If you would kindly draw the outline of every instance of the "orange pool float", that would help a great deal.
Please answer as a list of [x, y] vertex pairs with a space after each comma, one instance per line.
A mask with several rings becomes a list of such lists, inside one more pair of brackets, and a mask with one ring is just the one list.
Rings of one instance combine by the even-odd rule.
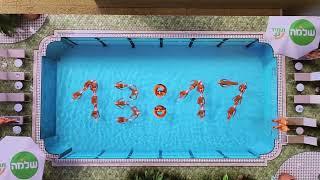
[[165, 85], [161, 84], [157, 84], [154, 88], [154, 94], [158, 97], [160, 98], [166, 95], [167, 91], [167, 89]]
[[158, 118], [163, 118], [166, 114], [167, 112], [165, 107], [161, 105], [157, 105], [154, 109], [154, 115]]

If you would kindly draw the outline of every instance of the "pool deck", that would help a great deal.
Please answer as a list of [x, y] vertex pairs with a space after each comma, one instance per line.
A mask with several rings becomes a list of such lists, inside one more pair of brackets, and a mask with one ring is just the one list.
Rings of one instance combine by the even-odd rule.
[[[45, 56], [47, 47], [51, 42], [60, 41], [62, 37], [96, 37], [100, 38], [105, 37], [143, 38], [256, 38], [261, 42], [268, 43], [263, 37], [263, 32], [250, 32], [210, 31], [112, 31], [90, 30], [56, 30], [54, 34], [43, 39], [39, 46], [39, 50], [35, 50], [34, 53], [33, 86], [35, 90], [33, 93], [32, 136], [36, 143], [40, 144], [41, 149], [46, 153], [46, 157], [51, 160], [54, 166], [267, 166], [267, 162], [276, 158], [281, 153], [282, 145], [286, 145], [284, 140], [285, 133], [279, 133], [278, 137], [275, 141], [274, 149], [270, 153], [262, 155], [258, 158], [254, 159], [242, 158], [200, 159], [195, 158], [191, 159], [59, 159], [57, 155], [53, 155], [46, 152], [44, 147], [44, 143], [40, 136], [40, 125], [41, 89], [41, 66], [42, 56]], [[278, 116], [286, 116], [286, 93], [285, 58], [282, 56], [273, 54], [277, 61], [278, 93]]]

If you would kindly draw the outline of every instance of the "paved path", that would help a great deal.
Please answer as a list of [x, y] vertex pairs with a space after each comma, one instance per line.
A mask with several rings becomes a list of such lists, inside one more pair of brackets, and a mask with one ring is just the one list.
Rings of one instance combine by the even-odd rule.
[[280, 173], [284, 172], [294, 176], [298, 180], [318, 180], [318, 179], [320, 175], [320, 152], [304, 152], [306, 153], [301, 153], [293, 156], [283, 163], [277, 173], [275, 177], [278, 177]]

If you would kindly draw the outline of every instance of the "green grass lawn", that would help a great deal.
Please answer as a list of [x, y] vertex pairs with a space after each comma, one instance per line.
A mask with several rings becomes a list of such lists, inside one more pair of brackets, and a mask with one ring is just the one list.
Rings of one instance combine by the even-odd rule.
[[[30, 78], [32, 76], [33, 50], [38, 48], [39, 42], [45, 37], [53, 33], [54, 29], [88, 29], [121, 30], [156, 30], [160, 31], [165, 30], [182, 30], [233, 31], [265, 31], [267, 24], [267, 17], [224, 17], [188, 16], [184, 17], [180, 16], [87, 16], [65, 15], [50, 15], [43, 27], [34, 35], [25, 41], [14, 44], [6, 44], [0, 45], [1, 48], [25, 48], [30, 59], [26, 60], [23, 68], [17, 68], [13, 67], [13, 60], [7, 59], [1, 59], [0, 71], [22, 71], [30, 73]], [[224, 174], [228, 173], [232, 179], [236, 179], [237, 175], [244, 174], [250, 175], [253, 179], [270, 180], [282, 163], [287, 159], [295, 154], [307, 151], [319, 151], [319, 148], [302, 145], [290, 145], [284, 147], [280, 156], [274, 160], [269, 162], [267, 167], [166, 167], [160, 167], [155, 169], [165, 173], [163, 177], [175, 176], [171, 179], [204, 179], [221, 179]], [[44, 179], [69, 179], [131, 179], [136, 172], [144, 171], [145, 168], [125, 167], [52, 167], [48, 161], [45, 168]], [[286, 63], [287, 68], [286, 72], [287, 76], [287, 116], [303, 116], [320, 119], [319, 106], [306, 106], [305, 111], [301, 114], [295, 113], [292, 95], [297, 94], [295, 87], [296, 84], [293, 79], [294, 65], [292, 61], [288, 59]], [[12, 110], [14, 104], [8, 103], [0, 104], [0, 115], [25, 115], [29, 116], [25, 126], [23, 126], [22, 136], [31, 136], [31, 124], [32, 102], [24, 103], [24, 110], [20, 113], [16, 113]], [[304, 72], [320, 71], [320, 61], [304, 63]], [[13, 82], [4, 82], [0, 81], [0, 92], [17, 92], [13, 86]], [[301, 94], [315, 94], [314, 88], [320, 85], [319, 83], [305, 83], [306, 90]], [[0, 127], [0, 138], [8, 135], [12, 135], [11, 127]], [[320, 137], [320, 129], [312, 128], [306, 128], [306, 134]], [[24, 83], [23, 92], [32, 94], [32, 81]], [[1, 68], [3, 62], [8, 64], [8, 68]]]

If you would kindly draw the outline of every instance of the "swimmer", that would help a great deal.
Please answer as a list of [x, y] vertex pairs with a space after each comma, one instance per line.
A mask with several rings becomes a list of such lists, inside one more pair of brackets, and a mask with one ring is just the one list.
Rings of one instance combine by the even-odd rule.
[[90, 87], [90, 89], [93, 93], [97, 93], [96, 92], [98, 88], [98, 83], [94, 80], [93, 79]]
[[227, 118], [229, 121], [231, 118], [232, 117], [236, 114], [236, 106], [235, 105], [233, 106], [228, 109]]
[[96, 94], [94, 94], [91, 98], [91, 103], [94, 105], [96, 105], [98, 101], [98, 98]]
[[154, 88], [154, 94], [158, 97], [160, 98], [166, 95], [167, 91], [167, 89], [165, 85], [161, 84], [157, 84]]
[[141, 112], [139, 110], [136, 106], [133, 106], [131, 107], [132, 115], [129, 117], [134, 119], [138, 118]]
[[275, 122], [279, 124], [286, 125], [287, 125], [288, 121], [287, 123], [287, 118], [283, 117], [281, 117], [275, 120], [272, 120], [272, 122]]
[[193, 80], [191, 81], [192, 83], [189, 88], [189, 92], [190, 91], [196, 88], [198, 85], [200, 81], [196, 80]]
[[138, 93], [139, 93], [135, 85], [130, 85], [129, 88], [131, 91], [131, 93], [129, 97], [130, 98], [134, 100], [137, 99]]
[[198, 97], [197, 102], [200, 106], [204, 106], [205, 102], [204, 96], [202, 94]]
[[120, 108], [125, 108], [123, 107], [130, 104], [128, 102], [123, 100], [123, 98], [120, 99], [115, 102], [115, 105], [119, 107]]
[[100, 117], [97, 105], [96, 106], [95, 104], [94, 109], [92, 112], [91, 116], [95, 119], [99, 118]]
[[222, 79], [217, 83], [220, 84], [221, 87], [225, 87], [234, 85], [238, 85], [238, 82], [234, 82], [226, 79]]
[[157, 105], [154, 109], [153, 114], [154, 112], [154, 115], [158, 118], [162, 118], [166, 116], [167, 112], [166, 108], [165, 107], [161, 105]]
[[188, 95], [189, 91], [190, 90], [183, 90], [185, 91], [181, 91], [179, 94], [179, 98], [182, 99], [183, 99]]
[[235, 105], [241, 104], [242, 99], [242, 95], [238, 95], [233, 98], [234, 104]]
[[17, 120], [4, 117], [0, 117], [0, 125], [2, 125], [14, 122], [17, 123], [18, 121]]
[[239, 87], [239, 91], [243, 94], [246, 90], [247, 88], [247, 84], [245, 82], [243, 85], [242, 83]]
[[204, 90], [204, 86], [202, 82], [203, 81], [199, 81], [198, 85], [197, 86], [197, 91], [202, 94], [203, 94]]
[[125, 123], [129, 121], [129, 119], [124, 117], [118, 117], [117, 120], [118, 123]]
[[116, 83], [115, 86], [115, 87], [119, 89], [123, 89], [129, 86], [127, 85], [129, 84], [126, 84], [121, 81], [120, 81]]
[[83, 92], [87, 90], [91, 85], [92, 84], [92, 80], [88, 80], [84, 85], [83, 89], [74, 93], [73, 92], [72, 98], [73, 100], [77, 100], [78, 99], [82, 96]]
[[201, 106], [200, 109], [197, 114], [200, 118], [204, 118], [205, 116], [205, 111], [204, 106]]

